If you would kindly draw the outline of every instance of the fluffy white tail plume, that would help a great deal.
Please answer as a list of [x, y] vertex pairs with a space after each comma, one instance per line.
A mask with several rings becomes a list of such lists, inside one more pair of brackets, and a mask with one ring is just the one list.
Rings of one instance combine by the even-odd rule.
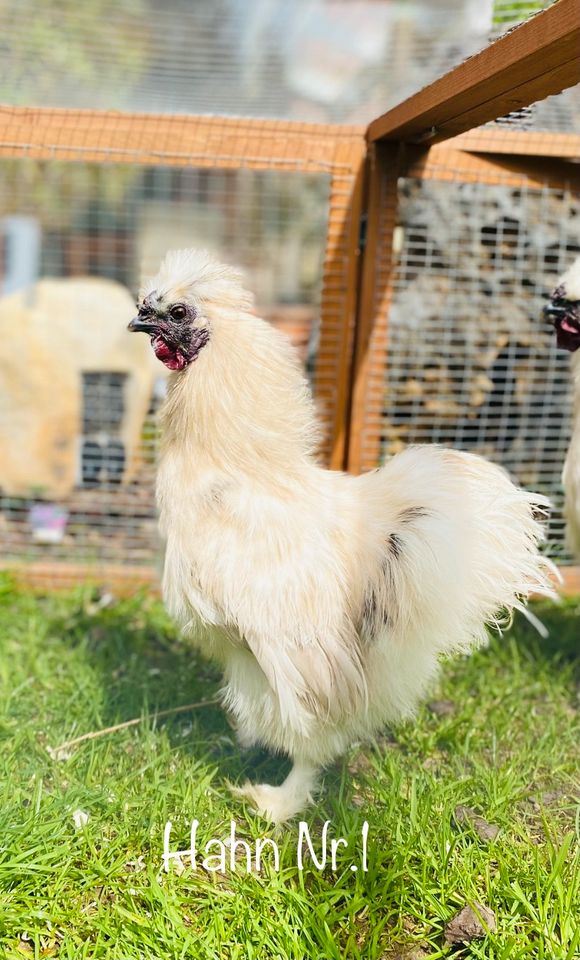
[[436, 672], [439, 656], [467, 650], [486, 641], [486, 624], [501, 625], [535, 593], [551, 595], [550, 564], [537, 553], [547, 501], [514, 486], [503, 470], [475, 456], [433, 447], [412, 447], [369, 475], [354, 477], [322, 468], [316, 461], [317, 424], [308, 387], [293, 350], [284, 337], [251, 313], [251, 301], [236, 273], [198, 252], [182, 251], [169, 255], [156, 279], [148, 283], [133, 329], [149, 333], [157, 356], [173, 370], [163, 417], [163, 439], [158, 478], [158, 499], [166, 550], [163, 590], [167, 606], [192, 642], [221, 663], [225, 675], [224, 704], [232, 715], [242, 744], [261, 743], [293, 757], [296, 767], [282, 787], [246, 786], [241, 791], [263, 813], [276, 821], [288, 818], [305, 806], [316, 780], [316, 771], [356, 740], [372, 734], [384, 724], [412, 713]]

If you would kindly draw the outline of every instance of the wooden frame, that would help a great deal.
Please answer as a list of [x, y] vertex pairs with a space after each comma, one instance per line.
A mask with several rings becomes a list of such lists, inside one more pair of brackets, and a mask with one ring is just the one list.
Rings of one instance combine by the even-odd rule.
[[[379, 402], [371, 370], [384, 368], [387, 358], [388, 305], [391, 297], [391, 268], [392, 232], [396, 223], [396, 184], [399, 176], [519, 186], [547, 185], [554, 188], [580, 188], [580, 136], [575, 134], [551, 134], [474, 127], [580, 81], [580, 6], [576, 0], [558, 0], [552, 6], [528, 20], [369, 125], [367, 131], [371, 160], [368, 165], [370, 202], [368, 240], [363, 263], [356, 342], [353, 360], [352, 393], [347, 468], [355, 473], [368, 468], [378, 457], [378, 445], [365, 440], [364, 411]], [[381, 229], [388, 231], [381, 254], [381, 268], [376, 267], [378, 234]], [[382, 208], [377, 177], [386, 185], [388, 214]]]
[[524, 183], [531, 187], [548, 187], [552, 189], [580, 189], [580, 164], [571, 161], [551, 157], [544, 158], [526, 155], [518, 156], [505, 153], [469, 152], [452, 148], [453, 139], [427, 149], [411, 146], [406, 151], [407, 162], [405, 175], [427, 180], [457, 180], [490, 184], [500, 184], [517, 187]]
[[368, 439], [366, 433], [366, 414], [370, 403], [382, 406], [384, 390], [373, 374], [378, 362], [382, 371], [387, 361], [388, 345], [388, 310], [393, 291], [393, 242], [398, 202], [398, 181], [403, 169], [402, 149], [396, 144], [376, 144], [370, 148], [367, 171], [368, 180], [367, 203], [367, 237], [362, 271], [357, 320], [357, 334], [353, 362], [351, 410], [349, 421], [349, 439], [346, 465], [349, 472], [358, 473], [369, 463], [376, 464], [379, 459], [378, 437]]
[[[362, 162], [354, 181], [350, 198], [344, 192], [342, 178], [334, 177], [331, 182], [330, 209], [334, 209], [337, 216], [328, 224], [321, 305], [321, 338], [314, 379], [315, 395], [323, 414], [331, 413], [329, 437], [323, 442], [322, 451], [331, 469], [342, 469], [347, 458], [347, 438], [350, 415], [349, 381], [354, 345], [358, 288], [359, 238], [364, 186], [364, 175]], [[337, 351], [333, 353], [325, 344], [332, 330], [341, 330]], [[327, 356], [330, 361], [330, 370], [326, 364]]]
[[[479, 127], [483, 124], [580, 82], [580, 6], [576, 0], [558, 0], [553, 5], [516, 28], [438, 80], [370, 124], [367, 130], [370, 157], [369, 180], [368, 240], [363, 259], [353, 371], [347, 469], [356, 473], [373, 467], [379, 459], [379, 438], [375, 431], [367, 432], [366, 417], [380, 412], [384, 403], [382, 372], [388, 360], [388, 315], [392, 292], [393, 268], [392, 259], [393, 233], [397, 220], [397, 182], [400, 176], [468, 182], [580, 189], [580, 136]], [[563, 567], [562, 593], [580, 593], [580, 567]]]
[[[321, 343], [315, 373], [316, 394], [331, 426], [324, 450], [329, 465], [357, 472], [374, 464], [378, 456], [378, 439], [365, 433], [368, 409], [379, 409], [383, 403], [381, 377], [388, 355], [388, 315], [393, 286], [392, 248], [397, 216], [397, 185], [399, 176], [498, 183], [580, 187], [580, 136], [479, 127], [485, 123], [580, 82], [580, 7], [577, 0], [559, 0], [367, 126], [313, 124], [284, 121], [116, 113], [101, 111], [0, 107], [0, 156], [86, 162], [323, 173], [329, 176], [329, 211], [321, 307]], [[124, 590], [131, 584], [150, 584], [151, 572], [144, 568], [109, 568], [99, 572], [99, 581], [112, 580]], [[54, 568], [32, 563], [21, 575], [29, 585], [53, 583], [58, 576]], [[90, 570], [81, 566], [62, 564], [62, 584], [90, 580]], [[580, 592], [580, 572], [574, 568], [565, 568], [565, 591]], [[367, 216], [367, 248], [359, 250], [361, 218]]]
[[471, 182], [517, 187], [549, 187], [557, 189], [580, 189], [580, 165], [566, 160], [542, 159], [527, 156], [515, 157], [501, 154], [473, 153], [454, 148], [454, 139], [428, 148], [388, 141], [370, 144], [368, 172], [368, 219], [367, 242], [364, 253], [357, 321], [357, 336], [354, 350], [348, 448], [346, 467], [350, 472], [359, 473], [371, 469], [380, 459], [379, 436], [367, 429], [367, 418], [379, 417], [384, 404], [383, 372], [388, 362], [388, 314], [393, 291], [393, 237], [397, 222], [398, 182], [401, 177], [466, 183]]
[[177, 166], [194, 166], [228, 169], [246, 168], [256, 170], [275, 169], [306, 172], [355, 172], [364, 151], [364, 130], [363, 126], [316, 124], [275, 120], [236, 119], [186, 115], [117, 113], [108, 111], [17, 107], [0, 107], [0, 156], [104, 163]]
[[329, 426], [322, 451], [328, 464], [338, 469], [344, 463], [348, 409], [348, 385], [354, 332], [359, 227], [362, 190], [362, 171], [366, 149], [364, 127], [300, 123], [274, 120], [256, 120], [148, 114], [118, 114], [102, 111], [0, 107], [0, 156], [83, 162], [233, 169], [244, 169], [327, 174], [330, 178], [329, 215], [324, 262], [320, 346], [314, 378], [316, 394]]
[[577, 162], [580, 158], [580, 134], [517, 130], [507, 125], [501, 128], [482, 127], [474, 129], [444, 141], [447, 147], [469, 152], [499, 154], [506, 154], [519, 158], [529, 156], [536, 158], [554, 158]]

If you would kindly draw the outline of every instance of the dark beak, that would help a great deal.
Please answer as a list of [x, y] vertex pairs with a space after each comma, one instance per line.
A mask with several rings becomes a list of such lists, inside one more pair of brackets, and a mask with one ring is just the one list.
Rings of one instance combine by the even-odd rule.
[[565, 316], [569, 308], [567, 306], [550, 302], [544, 307], [543, 312], [545, 317], [552, 320]]
[[570, 307], [563, 304], [553, 303], [548, 303], [544, 308], [544, 315], [547, 320], [557, 320], [566, 316], [570, 309]]
[[155, 333], [158, 327], [157, 323], [149, 319], [138, 316], [133, 318], [129, 324], [127, 329], [132, 332], [144, 332], [148, 334]]

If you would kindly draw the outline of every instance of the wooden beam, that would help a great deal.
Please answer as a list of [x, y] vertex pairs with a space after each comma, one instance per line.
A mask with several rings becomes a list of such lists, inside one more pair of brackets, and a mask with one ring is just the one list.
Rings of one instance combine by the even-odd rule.
[[[119, 597], [130, 596], [139, 590], [145, 589], [154, 596], [159, 597], [161, 592], [159, 571], [153, 566], [134, 567], [111, 564], [85, 564], [50, 562], [32, 562], [17, 564], [0, 563], [0, 570], [10, 573], [13, 577], [16, 588], [28, 590], [41, 594], [57, 590], [68, 591], [82, 586], [106, 588]], [[559, 568], [563, 583], [554, 583], [555, 588], [562, 596], [580, 596], [580, 566], [564, 566]]]
[[368, 161], [367, 239], [364, 251], [352, 377], [352, 388], [347, 465], [349, 472], [357, 474], [376, 466], [380, 457], [380, 432], [375, 424], [369, 423], [369, 411], [383, 408], [386, 394], [385, 373], [387, 364], [389, 307], [392, 299], [394, 278], [393, 239], [397, 220], [399, 176], [403, 173], [402, 149], [396, 144], [377, 144], [370, 148]]
[[580, 158], [580, 134], [539, 131], [529, 131], [514, 129], [507, 126], [499, 128], [480, 127], [444, 141], [447, 148], [470, 152], [494, 154], [508, 154], [514, 156], [525, 156], [553, 158], [577, 162]]
[[359, 238], [364, 182], [362, 158], [361, 165], [349, 189], [345, 191], [344, 176], [332, 177], [329, 201], [330, 224], [327, 233], [320, 312], [320, 338], [314, 375], [314, 382], [316, 402], [323, 417], [327, 411], [330, 415], [328, 435], [322, 451], [325, 460], [332, 469], [344, 469], [349, 413], [349, 391], [357, 299], [359, 260]]
[[0, 107], [0, 157], [30, 157], [38, 159], [152, 165], [209, 167], [220, 169], [248, 168], [258, 170], [270, 169], [336, 173], [358, 169], [364, 150], [364, 127], [284, 121], [152, 114], [135, 114], [107, 111], [36, 108]]
[[454, 181], [460, 183], [474, 182], [491, 185], [504, 185], [516, 188], [527, 187], [580, 190], [580, 164], [554, 158], [539, 158], [525, 155], [515, 156], [502, 153], [474, 153], [455, 149], [451, 146], [453, 139], [426, 149], [409, 144], [406, 154], [408, 164], [405, 176], [426, 180]]
[[574, 85], [580, 81], [580, 5], [577, 0], [558, 0], [553, 5], [518, 26], [416, 94], [372, 122], [366, 132], [369, 142], [386, 139], [434, 143], [459, 134]]
[[18, 563], [0, 563], [0, 569], [10, 574], [13, 578], [17, 588], [43, 592], [57, 590], [69, 590], [79, 586], [94, 587], [105, 587], [118, 596], [130, 595], [141, 589], [146, 588], [156, 594], [160, 593], [159, 583], [160, 575], [155, 566], [137, 566], [114, 564], [87, 564], [71, 562], [51, 562], [34, 561]]

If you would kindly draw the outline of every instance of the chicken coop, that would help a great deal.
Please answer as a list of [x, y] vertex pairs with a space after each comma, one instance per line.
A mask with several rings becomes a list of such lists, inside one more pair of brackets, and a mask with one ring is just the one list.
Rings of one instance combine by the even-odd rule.
[[164, 371], [144, 341], [127, 333], [141, 279], [153, 272], [167, 248], [202, 247], [243, 268], [260, 314], [291, 336], [300, 353], [325, 427], [320, 457], [333, 469], [364, 472], [413, 443], [439, 443], [482, 454], [505, 466], [520, 484], [548, 495], [554, 503], [546, 549], [562, 568], [568, 588], [580, 591], [580, 578], [565, 542], [560, 475], [570, 436], [571, 390], [568, 355], [559, 351], [541, 309], [557, 278], [580, 252], [580, 8], [577, 1], [428, 0], [300, 0], [295, 4], [256, 1], [252, 18], [241, 0], [163, 5], [134, 0], [93, 10], [93, 5], [23, 3], [5, 9], [6, 36], [0, 84], [0, 527], [2, 566], [35, 587], [94, 581], [119, 591], [156, 580], [159, 554], [154, 501], [157, 413], [165, 391]]

